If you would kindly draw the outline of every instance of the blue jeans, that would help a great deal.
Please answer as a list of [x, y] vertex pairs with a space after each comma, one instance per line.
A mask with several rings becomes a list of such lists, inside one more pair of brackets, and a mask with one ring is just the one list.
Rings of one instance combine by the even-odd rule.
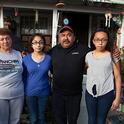
[[106, 118], [109, 111], [111, 107], [112, 103], [114, 99], [114, 91], [110, 91], [110, 92], [102, 96], [96, 97], [94, 97], [91, 95], [86, 91], [85, 96], [86, 103], [88, 114], [88, 124], [105, 124], [106, 122]]
[[48, 96], [27, 96], [26, 99], [27, 104], [29, 112], [30, 122], [30, 124], [45, 124], [45, 112], [48, 99]]

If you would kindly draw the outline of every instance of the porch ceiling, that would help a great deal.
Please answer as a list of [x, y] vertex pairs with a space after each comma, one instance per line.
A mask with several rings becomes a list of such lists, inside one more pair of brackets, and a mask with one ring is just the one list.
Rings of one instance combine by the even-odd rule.
[[[2, 3], [8, 2], [10, 2], [23, 3], [21, 2], [25, 3], [23, 2], [28, 3], [30, 2], [31, 3], [35, 3], [46, 4], [50, 4], [55, 5], [59, 0], [0, 0], [0, 2], [4, 2]], [[88, 2], [85, 2], [89, 0], [60, 0], [61, 1], [65, 1], [63, 2], [67, 5], [80, 5]]]
[[[76, 9], [74, 10], [79, 9], [81, 10], [85, 9], [89, 9], [91, 11], [96, 9], [99, 13], [99, 10], [104, 11], [109, 10], [117, 12], [117, 13], [120, 12], [124, 11], [124, 4], [116, 4], [110, 3], [112, 4], [108, 3], [94, 2], [92, 2], [88, 0], [61, 0], [64, 1], [65, 5], [64, 8], [58, 8], [62, 10], [64, 9], [67, 10], [71, 8], [72, 9]], [[35, 8], [35, 7], [39, 9], [43, 7], [46, 7], [50, 9], [50, 8], [52, 9], [56, 8], [55, 4], [56, 4], [58, 0], [0, 0], [0, 5], [2, 5], [6, 7], [17, 7], [15, 6], [19, 7], [20, 6], [25, 8], [30, 6], [34, 8]]]

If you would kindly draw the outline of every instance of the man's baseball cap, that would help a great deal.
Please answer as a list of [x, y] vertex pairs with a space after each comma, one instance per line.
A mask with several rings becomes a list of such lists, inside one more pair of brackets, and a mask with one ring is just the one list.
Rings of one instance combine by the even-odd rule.
[[69, 31], [73, 33], [74, 33], [73, 29], [69, 26], [63, 26], [59, 31], [59, 33], [62, 33], [64, 31]]

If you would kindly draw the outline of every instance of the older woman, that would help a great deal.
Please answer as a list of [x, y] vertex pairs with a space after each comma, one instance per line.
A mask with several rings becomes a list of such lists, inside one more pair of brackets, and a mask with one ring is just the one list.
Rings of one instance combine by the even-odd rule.
[[0, 28], [0, 124], [19, 124], [20, 116], [22, 110], [23, 104], [24, 95], [22, 77], [22, 72], [23, 70], [22, 65], [22, 61], [21, 54], [17, 51], [11, 48], [12, 42], [11, 33], [8, 29]]

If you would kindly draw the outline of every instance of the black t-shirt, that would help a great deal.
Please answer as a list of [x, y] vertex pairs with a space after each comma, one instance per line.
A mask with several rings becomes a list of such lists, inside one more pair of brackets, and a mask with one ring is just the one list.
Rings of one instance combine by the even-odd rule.
[[82, 45], [84, 44], [76, 43], [71, 47], [66, 49], [65, 49], [60, 46], [62, 45], [58, 45], [53, 48], [52, 49], [50, 53], [52, 58], [53, 72], [53, 92], [59, 92], [65, 95], [71, 95], [78, 94], [82, 92], [82, 84], [83, 74], [85, 63], [85, 56], [88, 51], [89, 51], [88, 47], [84, 46]]

